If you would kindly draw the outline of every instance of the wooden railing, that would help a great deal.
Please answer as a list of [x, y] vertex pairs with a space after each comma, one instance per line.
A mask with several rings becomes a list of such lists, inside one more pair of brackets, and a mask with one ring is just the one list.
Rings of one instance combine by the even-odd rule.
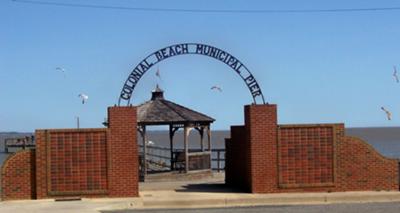
[[9, 148], [20, 148], [24, 149], [29, 148], [34, 148], [35, 146], [34, 136], [27, 136], [26, 137], [16, 138], [6, 138], [4, 141], [4, 152], [7, 153], [10, 151]]
[[[217, 166], [216, 168], [211, 168], [214, 170], [218, 170], [216, 171], [220, 172], [225, 170], [225, 149], [212, 149], [212, 153], [216, 153], [216, 158], [213, 158], [213, 154], [212, 157], [212, 162], [216, 162]], [[224, 165], [222, 166], [221, 162], [222, 163], [223, 161]]]
[[[147, 154], [146, 156], [148, 164], [153, 164], [161, 166], [164, 169], [169, 169], [171, 168], [171, 153], [170, 148], [158, 146], [151, 145], [147, 145]], [[212, 163], [211, 164], [212, 170], [214, 170], [218, 172], [224, 171], [225, 165], [225, 149], [212, 149], [211, 152], [211, 159]], [[176, 159], [176, 155], [183, 152], [185, 150], [181, 149], [174, 149], [173, 152], [173, 157], [172, 159]], [[194, 153], [202, 151], [199, 149], [191, 149], [190, 148], [189, 153]], [[143, 154], [143, 146], [139, 144], [139, 152]]]

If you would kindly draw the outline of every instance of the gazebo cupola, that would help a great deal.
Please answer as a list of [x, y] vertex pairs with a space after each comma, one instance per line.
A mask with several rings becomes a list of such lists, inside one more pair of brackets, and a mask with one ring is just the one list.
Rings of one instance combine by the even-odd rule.
[[[143, 161], [146, 162], [147, 142], [146, 126], [163, 125], [169, 125], [169, 133], [171, 156], [171, 170], [175, 170], [174, 165], [179, 158], [181, 158], [184, 169], [185, 173], [196, 170], [211, 170], [211, 135], [210, 124], [216, 120], [201, 113], [175, 103], [164, 98], [164, 91], [157, 86], [152, 92], [151, 100], [141, 104], [137, 108], [137, 114], [138, 130], [141, 134], [143, 141]], [[174, 153], [174, 136], [175, 132], [183, 127], [184, 135], [184, 152], [180, 153]], [[189, 150], [189, 142], [188, 140], [190, 131], [194, 129], [197, 130], [200, 136], [200, 150], [193, 151]], [[205, 133], [207, 136], [207, 147], [205, 147], [204, 141], [203, 141]], [[146, 163], [143, 166], [144, 172], [144, 178], [146, 178]]]
[[157, 99], [164, 99], [164, 91], [160, 89], [158, 85], [157, 85], [155, 90], [153, 92], [152, 90], [152, 95], [151, 100], [153, 100], [153, 101]]

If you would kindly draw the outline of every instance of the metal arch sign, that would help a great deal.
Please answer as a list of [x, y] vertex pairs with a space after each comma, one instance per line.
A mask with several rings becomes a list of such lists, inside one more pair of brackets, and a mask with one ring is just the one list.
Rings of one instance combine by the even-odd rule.
[[245, 65], [236, 58], [227, 52], [213, 46], [199, 43], [183, 43], [169, 46], [161, 49], [149, 55], [136, 66], [130, 74], [123, 87], [119, 98], [118, 105], [125, 101], [128, 106], [130, 104], [130, 100], [134, 89], [141, 78], [150, 68], [159, 62], [171, 57], [181, 55], [194, 54], [207, 56], [218, 60], [224, 63], [230, 67], [242, 78], [249, 90], [253, 98], [255, 104], [259, 103], [266, 104], [260, 87], [255, 78]]

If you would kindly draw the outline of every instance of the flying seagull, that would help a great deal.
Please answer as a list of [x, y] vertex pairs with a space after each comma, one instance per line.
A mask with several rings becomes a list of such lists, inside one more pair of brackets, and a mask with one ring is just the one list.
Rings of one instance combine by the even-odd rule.
[[65, 69], [61, 67], [57, 67], [54, 69], [61, 71], [61, 72], [65, 72]]
[[383, 107], [380, 108], [386, 113], [386, 115], [388, 120], [391, 120], [391, 112], [386, 109]]
[[222, 92], [222, 88], [219, 86], [215, 85], [211, 87], [211, 90], [219, 90], [217, 91]]
[[393, 66], [394, 71], [393, 74], [394, 77], [397, 83], [399, 83], [399, 78], [398, 78], [396, 66]]
[[54, 68], [58, 71], [62, 72], [65, 78], [65, 71], [67, 70], [63, 69], [65, 68], [59, 67]]
[[88, 99], [89, 98], [88, 95], [86, 95], [82, 93], [77, 96], [80, 97], [82, 100], [82, 104], [86, 104], [85, 103]]

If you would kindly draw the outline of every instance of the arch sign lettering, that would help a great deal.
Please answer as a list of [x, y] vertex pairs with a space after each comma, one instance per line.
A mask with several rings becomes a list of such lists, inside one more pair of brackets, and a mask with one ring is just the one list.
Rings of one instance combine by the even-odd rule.
[[260, 87], [255, 78], [245, 65], [236, 58], [227, 52], [213, 46], [199, 43], [183, 43], [169, 46], [158, 50], [148, 56], [135, 67], [127, 79], [123, 87], [119, 98], [118, 105], [125, 103], [129, 106], [134, 89], [141, 78], [150, 68], [159, 62], [172, 57], [181, 55], [194, 54], [207, 56], [218, 60], [231, 67], [233, 71], [239, 75], [247, 86], [253, 98], [255, 104], [259, 103], [266, 104]]

